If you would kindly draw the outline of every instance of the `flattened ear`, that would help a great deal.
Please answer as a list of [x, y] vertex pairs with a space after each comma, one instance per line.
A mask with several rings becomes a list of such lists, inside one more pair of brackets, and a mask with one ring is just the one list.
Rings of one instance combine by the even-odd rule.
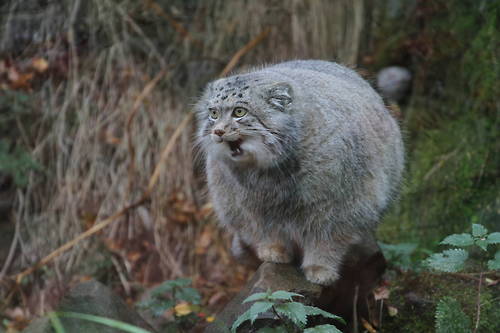
[[292, 97], [293, 95], [292, 88], [288, 83], [280, 82], [282, 83], [277, 83], [267, 87], [267, 92], [266, 99], [269, 104], [275, 108], [281, 111], [286, 111], [287, 106], [291, 104], [293, 99]]

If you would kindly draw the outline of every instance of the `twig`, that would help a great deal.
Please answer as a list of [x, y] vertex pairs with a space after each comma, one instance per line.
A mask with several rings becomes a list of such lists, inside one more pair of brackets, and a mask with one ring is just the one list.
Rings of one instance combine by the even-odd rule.
[[383, 311], [384, 299], [381, 299], [380, 306], [378, 322], [377, 328], [378, 327], [381, 331], [382, 327]]
[[286, 322], [279, 314], [276, 310], [274, 305], [272, 306], [271, 307], [271, 308], [274, 314], [280, 322], [286, 324]]
[[50, 262], [61, 254], [75, 246], [76, 244], [101, 230], [126, 213], [130, 210], [137, 207], [141, 205], [148, 200], [148, 196], [142, 196], [139, 200], [128, 206], [122, 209], [113, 215], [93, 225], [93, 226], [70, 241], [58, 248], [42, 259], [37, 263], [24, 271], [20, 273], [15, 276], [15, 280], [17, 284], [20, 284], [22, 280], [25, 276], [29, 275], [35, 271], [39, 268], [44, 266]]
[[193, 43], [195, 46], [200, 48], [203, 47], [203, 43], [201, 41], [194, 38], [191, 35], [186, 29], [171, 16], [158, 4], [151, 0], [145, 0], [147, 6], [152, 9], [160, 16], [166, 19], [169, 23], [181, 36], [181, 37], [186, 39]]
[[126, 126], [127, 136], [127, 142], [128, 146], [130, 163], [128, 173], [129, 171], [129, 192], [131, 189], [131, 180], [135, 172], [135, 149], [133, 145], [132, 139], [132, 135], [131, 130], [133, 121], [141, 105], [146, 97], [151, 93], [153, 89], [162, 77], [166, 74], [166, 70], [162, 70], [159, 74], [154, 77], [144, 88], [136, 99], [134, 103], [131, 111], [128, 117]]
[[480, 317], [480, 313], [481, 305], [480, 298], [482, 282], [482, 271], [479, 278], [478, 289], [477, 300], [477, 304], [476, 319], [475, 327], [473, 332], [476, 333], [478, 329], [479, 325]]
[[246, 54], [247, 53], [259, 43], [268, 36], [271, 30], [269, 27], [264, 30], [251, 41], [238, 51], [236, 52], [228, 63], [222, 71], [220, 75], [222, 77], [228, 74], [236, 65], [242, 56]]
[[[81, 241], [89, 237], [108, 226], [114, 221], [129, 212], [128, 211], [137, 207], [148, 201], [151, 193], [158, 180], [162, 166], [164, 165], [167, 158], [172, 151], [175, 143], [184, 129], [189, 123], [193, 117], [193, 112], [186, 116], [170, 138], [167, 144], [163, 150], [148, 184], [147, 188], [140, 199], [133, 203], [125, 207], [113, 215], [95, 224], [89, 229], [82, 233], [72, 240], [66, 243], [43, 258], [37, 263], [13, 277], [18, 286], [23, 278], [31, 274], [39, 268], [44, 266], [63, 253], [73, 247]], [[237, 52], [233, 56], [228, 64], [221, 73], [220, 76], [224, 76], [235, 67], [239, 59], [247, 52], [257, 45], [268, 33], [268, 29], [260, 34]], [[151, 89], [154, 88], [152, 84]]]
[[359, 331], [358, 324], [358, 320], [357, 305], [358, 301], [359, 285], [356, 285], [355, 290], [353, 302], [353, 330], [352, 328], [353, 333], [358, 333]]
[[2, 280], [8, 269], [13, 259], [19, 238], [20, 232], [20, 224], [18, 220], [16, 220], [15, 227], [14, 236], [12, 240], [11, 246], [10, 246], [8, 254], [1, 271], [0, 272], [0, 281]]
[[163, 150], [157, 163], [154, 170], [147, 187], [145, 194], [149, 196], [157, 182], [160, 175], [161, 170], [165, 163], [166, 159], [172, 151], [177, 140], [180, 136], [185, 128], [190, 122], [193, 117], [194, 113], [190, 113], [185, 116], [181, 123], [176, 129], [172, 135], [169, 141]]
[[447, 161], [458, 153], [460, 147], [459, 147], [447, 154], [445, 154], [441, 156], [439, 161], [427, 172], [423, 178], [425, 182], [429, 180], [431, 176], [443, 166]]
[[[480, 281], [483, 274], [482, 272], [480, 273], [476, 274], [472, 273], [448, 273], [449, 275], [464, 279], [466, 279], [476, 281]], [[473, 275], [477, 275], [479, 274], [481, 276], [478, 278]]]
[[127, 296], [130, 296], [131, 294], [131, 289], [130, 284], [127, 280], [123, 269], [117, 259], [113, 256], [111, 256], [111, 260], [116, 269], [118, 275], [124, 289]]

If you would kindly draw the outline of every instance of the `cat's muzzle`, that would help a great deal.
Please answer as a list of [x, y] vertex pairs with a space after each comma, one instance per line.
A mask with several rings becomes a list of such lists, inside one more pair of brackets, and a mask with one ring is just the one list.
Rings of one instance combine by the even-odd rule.
[[231, 155], [232, 157], [236, 157], [242, 155], [243, 153], [243, 151], [241, 147], [241, 144], [243, 140], [241, 138], [234, 141], [227, 141], [227, 143], [231, 151]]
[[228, 147], [230, 151], [233, 158], [236, 158], [242, 155], [243, 155], [244, 152], [241, 146], [241, 145], [243, 141], [241, 138], [230, 138], [233, 140], [231, 140], [226, 136], [221, 136], [213, 134], [211, 136], [212, 141], [218, 144], [222, 143], [227, 144]]

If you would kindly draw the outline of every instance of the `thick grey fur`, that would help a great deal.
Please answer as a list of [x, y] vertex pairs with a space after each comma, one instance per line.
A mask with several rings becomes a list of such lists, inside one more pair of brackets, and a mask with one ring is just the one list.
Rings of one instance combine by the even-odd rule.
[[[252, 247], [263, 261], [290, 262], [298, 256], [302, 259], [302, 267], [309, 281], [326, 285], [338, 280], [340, 266], [347, 249], [352, 244], [374, 241], [374, 232], [381, 215], [398, 192], [404, 163], [404, 150], [399, 127], [374, 89], [354, 71], [336, 63], [316, 60], [296, 60], [269, 66], [217, 80], [209, 84], [195, 108], [198, 126], [197, 140], [205, 157], [209, 191], [219, 222], [234, 234], [233, 248], [237, 251], [244, 244]], [[235, 107], [244, 107], [248, 112], [244, 117], [236, 118], [233, 112]], [[236, 157], [228, 142], [237, 142], [241, 150]], [[210, 112], [219, 114], [217, 119], [210, 118]]]

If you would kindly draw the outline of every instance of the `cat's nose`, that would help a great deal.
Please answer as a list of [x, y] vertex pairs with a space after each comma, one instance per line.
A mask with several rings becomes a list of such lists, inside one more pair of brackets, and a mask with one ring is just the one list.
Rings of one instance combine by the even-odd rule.
[[214, 134], [215, 134], [220, 137], [224, 135], [225, 133], [225, 131], [221, 129], [216, 129], [215, 131], [214, 129]]

